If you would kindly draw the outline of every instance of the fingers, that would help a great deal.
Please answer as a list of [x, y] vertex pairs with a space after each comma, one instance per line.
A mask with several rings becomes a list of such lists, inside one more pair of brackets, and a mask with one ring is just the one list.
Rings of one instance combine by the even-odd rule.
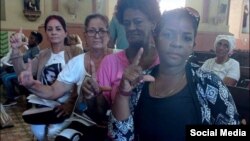
[[21, 35], [22, 33], [22, 27], [20, 27], [19, 32]]
[[132, 65], [138, 65], [142, 56], [143, 52], [143, 48], [140, 48], [135, 57], [132, 63]]
[[99, 89], [103, 92], [108, 91], [112, 91], [112, 88], [107, 86], [100, 86]]
[[143, 75], [142, 80], [141, 78], [140, 82], [144, 81], [145, 82], [151, 82], [155, 81], [155, 78], [153, 76], [149, 75]]
[[81, 87], [82, 93], [83, 93], [85, 98], [88, 99], [92, 98], [93, 97], [95, 92], [93, 88], [93, 85], [95, 85], [95, 83], [91, 83], [92, 78], [90, 77], [85, 77], [84, 82], [83, 80], [82, 89]]
[[56, 106], [54, 110], [57, 115], [58, 118], [61, 117], [68, 115], [69, 115], [69, 114], [66, 109], [64, 109], [63, 105], [61, 105], [57, 107]]
[[90, 77], [86, 77], [82, 85], [82, 91], [84, 95], [85, 98], [88, 99], [89, 99], [101, 93], [101, 92], [105, 92], [113, 90], [112, 89], [111, 87], [103, 86], [104, 87], [99, 86], [97, 82], [95, 81]]
[[91, 76], [94, 81], [98, 81], [97, 80], [96, 77], [97, 79], [96, 74], [95, 65], [93, 61], [91, 60], [90, 64], [91, 68]]
[[90, 98], [94, 97], [94, 93], [89, 89], [86, 87], [82, 87], [82, 90], [85, 98], [88, 99], [92, 99]]

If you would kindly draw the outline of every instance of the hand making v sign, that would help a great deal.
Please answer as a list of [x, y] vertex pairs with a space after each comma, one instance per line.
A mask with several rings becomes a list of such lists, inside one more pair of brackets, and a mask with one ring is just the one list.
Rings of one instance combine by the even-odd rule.
[[146, 81], [150, 82], [155, 80], [153, 76], [149, 75], [144, 75], [141, 66], [139, 64], [141, 57], [143, 53], [143, 48], [140, 48], [131, 65], [126, 68], [123, 74], [120, 86], [120, 94], [124, 95], [129, 96], [132, 89], [136, 87], [138, 84]]

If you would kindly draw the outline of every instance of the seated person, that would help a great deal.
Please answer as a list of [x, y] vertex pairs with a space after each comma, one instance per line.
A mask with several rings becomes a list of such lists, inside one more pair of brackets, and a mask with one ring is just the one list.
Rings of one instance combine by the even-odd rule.
[[238, 61], [229, 57], [232, 55], [233, 50], [235, 47], [235, 39], [233, 36], [229, 35], [218, 35], [215, 40], [214, 44], [216, 55], [216, 57], [215, 58], [211, 58], [205, 61], [201, 68], [205, 70], [209, 70], [212, 71], [220, 77], [226, 85], [232, 86], [236, 86], [237, 83], [240, 77], [240, 65]]
[[[27, 63], [28, 59], [33, 59], [39, 52], [39, 45], [42, 41], [42, 34], [38, 32], [34, 31], [33, 30], [30, 34], [28, 41], [27, 40], [25, 36], [23, 34], [23, 38], [24, 42], [28, 42], [28, 44], [27, 46], [25, 45], [18, 49], [22, 52], [23, 52], [23, 59], [24, 63]], [[15, 79], [17, 80], [17, 74], [14, 72], [10, 72], [3, 75], [2, 74], [2, 79], [3, 85], [7, 92], [7, 99], [3, 104], [3, 106], [8, 106], [15, 105], [16, 103], [15, 97], [19, 96], [15, 90], [15, 87], [13, 83], [14, 78]], [[10, 57], [8, 61], [8, 64], [13, 67], [11, 63], [11, 59]], [[12, 51], [12, 49], [10, 49], [10, 54]]]
[[80, 39], [79, 35], [75, 34], [70, 34], [66, 37], [65, 44], [69, 46], [73, 46], [78, 47], [83, 50], [82, 40]]
[[[73, 57], [78, 55], [82, 53], [82, 50], [76, 47], [70, 47], [66, 46], [64, 41], [67, 35], [66, 20], [65, 22], [64, 18], [58, 15], [50, 15], [45, 19], [44, 26], [45, 30], [45, 34], [50, 44], [50, 46], [40, 52], [37, 57], [36, 57], [30, 61], [25, 65], [23, 61], [20, 57], [20, 53], [18, 49], [21, 43], [18, 33], [14, 36], [10, 40], [13, 50], [11, 56], [13, 58], [12, 62], [16, 71], [18, 75], [28, 66], [34, 66], [29, 70], [31, 79], [34, 79], [33, 76], [37, 77], [36, 81], [40, 84], [47, 86], [53, 85], [56, 80], [59, 73]], [[63, 122], [55, 124], [31, 124], [31, 130], [37, 140], [42, 141], [55, 137], [58, 132], [59, 134], [61, 130], [67, 126], [69, 122], [65, 119]], [[73, 87], [73, 84], [70, 88], [63, 92], [63, 94], [59, 97], [53, 98], [51, 99], [58, 102], [62, 105], [70, 100], [71, 91]], [[62, 107], [56, 110], [64, 110]], [[35, 94], [38, 92], [36, 92], [29, 90]], [[51, 94], [56, 96], [56, 93]], [[40, 96], [40, 98], [46, 98], [41, 96]], [[19, 81], [20, 85], [22, 81]], [[42, 95], [45, 96], [47, 93]], [[66, 108], [68, 107], [63, 107]]]
[[[34, 80], [32, 76], [32, 71], [37, 64], [34, 64], [34, 58], [32, 61], [33, 63], [29, 62], [27, 66], [26, 70], [22, 71], [19, 76], [19, 80], [20, 84], [26, 87], [36, 95], [42, 98], [47, 99], [54, 100], [60, 98], [67, 96], [66, 95], [72, 88], [75, 85], [79, 86], [79, 89], [84, 78], [87, 73], [92, 74], [97, 70], [101, 60], [107, 54], [113, 52], [107, 48], [107, 44], [109, 40], [108, 24], [108, 20], [106, 17], [99, 14], [94, 14], [87, 17], [85, 24], [85, 29], [86, 39], [89, 46], [91, 46], [91, 50], [85, 54], [81, 54], [71, 59], [63, 68], [58, 75], [57, 79], [50, 85], [46, 85], [37, 80]], [[49, 35], [52, 35], [48, 33], [53, 31], [49, 28], [53, 27], [52, 25], [55, 25], [56, 20], [51, 20], [47, 23], [51, 25], [45, 24], [46, 33]], [[50, 38], [54, 46], [57, 40], [53, 40], [55, 38]], [[71, 48], [67, 47], [63, 49], [73, 49]], [[57, 29], [58, 25], [53, 28]], [[36, 130], [37, 133], [40, 130]], [[79, 49], [78, 47], [74, 49]], [[50, 128], [51, 126], [47, 127]], [[97, 137], [96, 135], [93, 136]]]

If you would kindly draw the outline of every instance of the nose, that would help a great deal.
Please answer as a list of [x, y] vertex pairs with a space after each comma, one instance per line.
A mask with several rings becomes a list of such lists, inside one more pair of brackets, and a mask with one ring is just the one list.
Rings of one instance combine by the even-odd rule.
[[172, 40], [171, 45], [172, 47], [176, 47], [180, 48], [182, 44], [182, 42], [181, 35], [177, 35], [173, 37]]
[[95, 37], [98, 38], [102, 37], [100, 35], [100, 31], [96, 31], [95, 34], [94, 38]]
[[56, 33], [56, 29], [52, 29], [51, 33], [54, 34]]
[[129, 30], [133, 30], [136, 29], [136, 24], [135, 26], [134, 22], [131, 22], [128, 27]]

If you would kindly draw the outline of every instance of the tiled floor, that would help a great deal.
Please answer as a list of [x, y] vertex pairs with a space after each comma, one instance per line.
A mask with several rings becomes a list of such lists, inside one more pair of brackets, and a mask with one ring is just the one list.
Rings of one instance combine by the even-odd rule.
[[[22, 118], [22, 114], [26, 107], [25, 100], [25, 99], [26, 98], [22, 97], [18, 99], [18, 103], [15, 105], [10, 107], [6, 107], [5, 109], [8, 114], [10, 115], [14, 122], [14, 127], [2, 129], [0, 129], [0, 141], [33, 141], [33, 137], [31, 132], [30, 130], [30, 126], [24, 122]], [[3, 98], [1, 93], [0, 99], [1, 97], [0, 102], [4, 102], [5, 99]]]

